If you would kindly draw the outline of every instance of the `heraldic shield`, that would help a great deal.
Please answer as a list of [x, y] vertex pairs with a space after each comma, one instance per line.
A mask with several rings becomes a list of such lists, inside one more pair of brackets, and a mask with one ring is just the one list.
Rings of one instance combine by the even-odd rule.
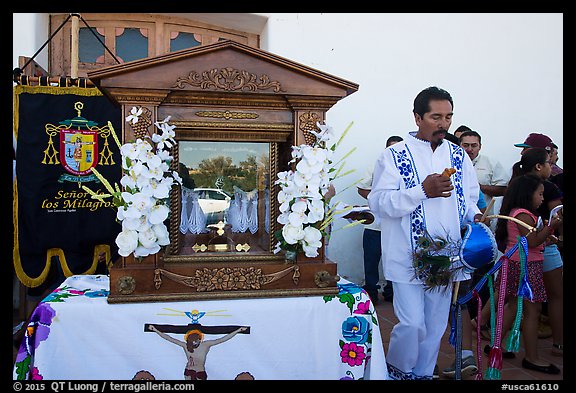
[[63, 129], [60, 133], [60, 162], [65, 169], [73, 175], [82, 176], [89, 174], [92, 168], [98, 164], [98, 135], [97, 131], [73, 129]]

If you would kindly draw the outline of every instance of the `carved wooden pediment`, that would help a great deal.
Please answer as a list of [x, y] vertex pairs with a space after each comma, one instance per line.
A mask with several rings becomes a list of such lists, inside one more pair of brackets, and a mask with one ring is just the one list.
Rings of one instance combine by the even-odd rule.
[[[232, 41], [222, 41], [217, 43], [183, 50], [152, 58], [143, 59], [103, 68], [89, 72], [88, 76], [95, 85], [105, 89], [109, 87], [137, 89], [154, 89], [176, 91], [183, 90], [217, 92], [227, 92], [316, 96], [328, 96], [342, 98], [358, 90], [358, 85], [340, 78], [319, 71], [268, 52]], [[142, 80], [146, 80], [146, 85], [142, 86]]]

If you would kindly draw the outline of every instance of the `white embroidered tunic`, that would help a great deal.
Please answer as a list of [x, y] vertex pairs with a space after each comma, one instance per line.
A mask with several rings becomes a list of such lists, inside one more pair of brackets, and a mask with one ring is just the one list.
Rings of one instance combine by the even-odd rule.
[[[380, 218], [382, 251], [383, 274], [388, 280], [403, 283], [421, 284], [421, 281], [416, 279], [412, 265], [412, 253], [416, 246], [418, 238], [424, 233], [425, 228], [433, 238], [440, 237], [455, 242], [461, 241], [460, 228], [468, 222], [473, 221], [474, 215], [481, 213], [476, 204], [479, 196], [479, 186], [475, 170], [469, 157], [462, 148], [446, 140], [433, 151], [429, 142], [416, 138], [416, 132], [409, 132], [404, 140], [385, 149], [375, 164], [372, 189], [368, 197], [369, 205], [373, 213]], [[449, 197], [427, 198], [422, 187], [422, 183], [430, 173], [441, 173], [448, 167], [457, 169], [451, 178], [454, 189]], [[468, 279], [469, 275], [461, 276], [457, 280]]]

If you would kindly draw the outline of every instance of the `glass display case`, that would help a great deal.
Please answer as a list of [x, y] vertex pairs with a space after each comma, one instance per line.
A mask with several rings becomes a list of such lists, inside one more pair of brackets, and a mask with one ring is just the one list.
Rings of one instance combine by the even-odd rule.
[[178, 146], [178, 170], [183, 182], [178, 200], [174, 201], [180, 210], [179, 234], [176, 247], [178, 255], [202, 255], [225, 258], [232, 253], [250, 253], [260, 255], [269, 255], [271, 243], [270, 208], [270, 143], [259, 142], [231, 142], [179, 141]]

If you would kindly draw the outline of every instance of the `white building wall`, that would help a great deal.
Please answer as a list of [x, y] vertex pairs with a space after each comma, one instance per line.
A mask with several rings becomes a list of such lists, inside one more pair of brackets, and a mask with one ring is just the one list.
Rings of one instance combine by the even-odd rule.
[[[451, 131], [463, 123], [482, 134], [482, 153], [499, 160], [508, 169], [520, 158], [520, 149], [512, 145], [522, 142], [530, 132], [539, 132], [549, 135], [559, 147], [559, 166], [563, 165], [563, 15], [559, 13], [485, 13], [478, 14], [446, 13], [421, 14], [384, 13], [262, 13], [269, 18], [261, 33], [261, 49], [359, 84], [359, 91], [337, 103], [327, 114], [327, 123], [342, 132], [352, 120], [354, 124], [338, 153], [342, 155], [355, 146], [358, 150], [347, 158], [347, 168], [358, 171], [334, 182], [339, 194], [335, 197], [351, 204], [366, 204], [353, 187], [345, 189], [363, 175], [365, 169], [373, 164], [390, 135], [403, 135], [416, 128], [411, 110], [416, 93], [429, 86], [435, 85], [450, 91], [454, 100], [454, 116]], [[328, 256], [339, 264], [339, 274], [359, 283], [363, 281], [362, 226], [340, 229], [346, 222], [335, 222], [328, 250]], [[46, 14], [14, 14], [14, 68], [19, 55], [32, 56], [48, 38], [48, 18]], [[36, 60], [47, 69], [47, 47]]]
[[[39, 13], [13, 13], [13, 68], [18, 67], [18, 57], [23, 56], [32, 57], [42, 46], [48, 40], [49, 34], [49, 14]], [[33, 59], [46, 70], [48, 70], [48, 45]]]

